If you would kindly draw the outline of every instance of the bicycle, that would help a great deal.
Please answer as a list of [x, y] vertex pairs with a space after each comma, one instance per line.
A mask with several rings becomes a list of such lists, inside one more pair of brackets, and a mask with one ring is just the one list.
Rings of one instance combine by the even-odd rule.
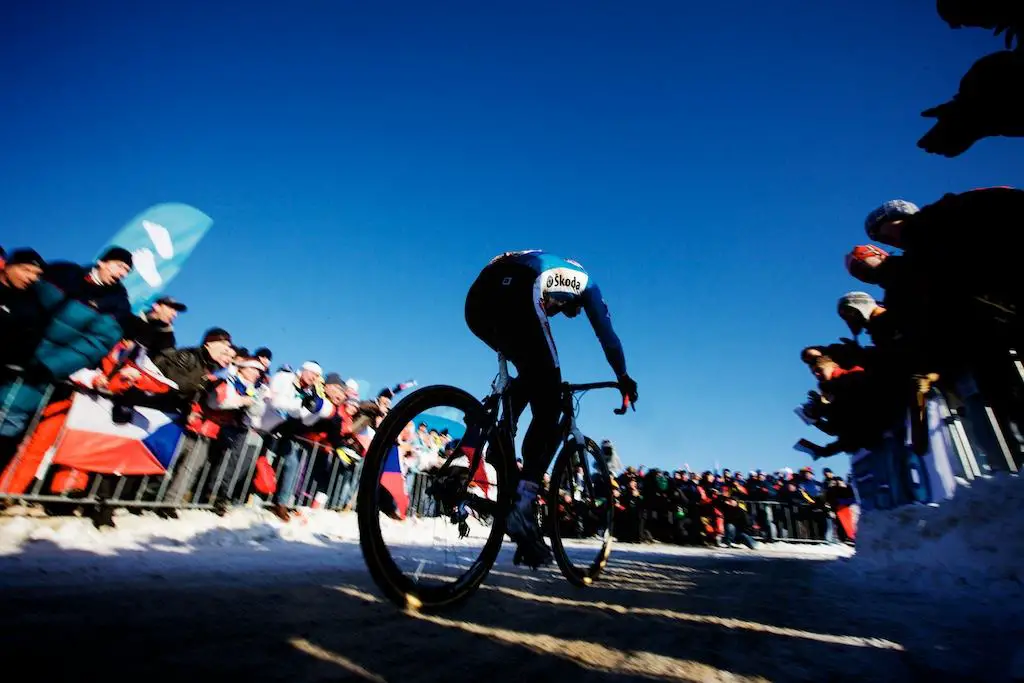
[[[506, 531], [505, 519], [512, 505], [516, 470], [514, 441], [517, 427], [512, 423], [511, 383], [506, 360], [499, 354], [499, 369], [488, 396], [481, 401], [461, 389], [443, 384], [420, 388], [395, 405], [380, 425], [366, 453], [358, 491], [357, 512], [362, 553], [372, 578], [387, 598], [403, 609], [427, 611], [454, 606], [468, 599], [482, 584], [499, 555]], [[398, 456], [397, 438], [418, 415], [437, 408], [453, 409], [465, 415], [466, 431], [477, 430], [479, 448], [458, 448], [441, 465], [429, 490], [433, 519], [444, 518], [458, 527], [460, 543], [470, 535], [470, 520], [485, 519], [479, 528], [486, 531], [486, 540], [471, 563], [454, 552], [466, 569], [453, 582], [434, 585], [433, 559], [429, 556], [415, 558], [416, 570], [404, 573], [388, 549], [381, 528], [381, 517], [396, 517], [394, 496], [380, 483], [387, 463]], [[563, 485], [570, 481], [574, 509], [590, 506], [591, 526], [599, 531], [600, 543], [593, 560], [577, 566], [564, 541], [565, 531], [556, 514], [547, 529], [556, 564], [569, 582], [580, 587], [593, 583], [605, 568], [611, 549], [614, 508], [612, 476], [598, 444], [583, 435], [576, 424], [577, 395], [590, 390], [619, 388], [617, 381], [582, 384], [563, 383], [561, 390], [562, 413], [560, 420], [561, 449], [554, 463], [550, 484], [544, 496], [550, 508], [557, 511]], [[631, 404], [626, 396], [615, 414], [623, 415]], [[403, 551], [414, 554], [421, 551], [414, 546]], [[454, 464], [463, 459], [467, 467]], [[485, 472], [488, 464], [494, 472]]]

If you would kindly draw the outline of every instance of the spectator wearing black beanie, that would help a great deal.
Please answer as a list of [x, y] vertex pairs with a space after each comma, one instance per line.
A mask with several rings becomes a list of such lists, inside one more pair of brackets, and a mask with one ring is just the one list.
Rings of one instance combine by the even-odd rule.
[[183, 399], [190, 400], [199, 392], [205, 390], [211, 379], [212, 374], [225, 367], [230, 363], [229, 350], [234, 355], [231, 343], [231, 336], [225, 329], [216, 327], [207, 330], [203, 337], [201, 346], [182, 349], [171, 349], [158, 355], [153, 359], [158, 368], [170, 379], [178, 385], [179, 392]]
[[23, 366], [32, 355], [49, 318], [32, 286], [39, 280], [45, 263], [40, 255], [32, 249], [18, 249], [7, 256], [5, 265], [0, 266], [0, 365]]
[[254, 352], [253, 356], [262, 362], [266, 371], [269, 372], [273, 357], [271, 350], [266, 347], [260, 347]]
[[84, 266], [69, 262], [59, 262], [51, 264], [44, 270], [43, 279], [61, 289], [68, 298], [82, 302], [90, 306], [100, 313], [112, 315], [124, 330], [131, 325], [133, 316], [127, 292], [121, 281], [131, 272], [133, 265], [132, 255], [128, 250], [116, 246], [106, 250], [94, 265]]

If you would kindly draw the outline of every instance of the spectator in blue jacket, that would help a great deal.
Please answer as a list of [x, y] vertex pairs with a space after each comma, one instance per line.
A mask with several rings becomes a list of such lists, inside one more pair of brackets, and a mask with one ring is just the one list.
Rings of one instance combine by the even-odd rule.
[[803, 517], [813, 526], [812, 533], [814, 538], [822, 538], [821, 531], [826, 542], [835, 543], [835, 531], [832, 517], [833, 513], [828, 508], [825, 498], [825, 488], [820, 482], [816, 480], [812, 468], [804, 467], [800, 471], [801, 477], [797, 480], [800, 493], [805, 502], [809, 505], [809, 509]]
[[814, 477], [813, 469], [809, 467], [804, 467], [801, 471], [801, 476], [797, 481], [798, 488], [804, 493], [808, 503], [814, 503], [823, 499], [824, 491], [822, 485]]

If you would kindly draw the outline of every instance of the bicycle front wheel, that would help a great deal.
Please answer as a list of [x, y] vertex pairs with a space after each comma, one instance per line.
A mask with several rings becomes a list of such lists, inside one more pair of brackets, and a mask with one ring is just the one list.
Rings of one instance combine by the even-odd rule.
[[599, 446], [587, 437], [583, 446], [570, 441], [564, 446], [555, 463], [546, 499], [548, 511], [547, 525], [554, 557], [562, 573], [570, 583], [582, 587], [592, 584], [604, 569], [611, 551], [614, 514], [614, 491], [611, 473]]
[[485, 446], [475, 453], [452, 452], [419, 425], [459, 438], [470, 425], [488, 425], [492, 419], [474, 397], [458, 388], [438, 385], [421, 388], [396, 404], [380, 425], [367, 451], [358, 490], [357, 509], [362, 554], [373, 579], [385, 596], [403, 609], [430, 611], [459, 604], [476, 591], [489, 572], [502, 546], [509, 495], [507, 453], [500, 447]]

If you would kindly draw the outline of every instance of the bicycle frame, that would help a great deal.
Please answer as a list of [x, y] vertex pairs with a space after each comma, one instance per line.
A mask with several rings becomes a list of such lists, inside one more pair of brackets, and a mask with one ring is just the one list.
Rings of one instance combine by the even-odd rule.
[[[517, 420], [513, 420], [511, 389], [513, 379], [510, 375], [507, 359], [498, 353], [498, 373], [492, 383], [490, 394], [483, 399], [482, 404], [486, 418], [485, 423], [481, 425], [480, 441], [481, 447], [476, 449], [471, 458], [467, 459], [470, 471], [475, 471], [483, 459], [483, 445], [490, 443], [501, 451], [500, 455], [506, 466], [511, 467], [515, 460], [515, 438], [517, 430]], [[598, 382], [583, 384], [562, 383], [561, 410], [559, 421], [560, 445], [565, 449], [571, 441], [580, 449], [586, 448], [586, 439], [577, 425], [573, 401], [575, 394], [595, 389], [618, 388], [618, 382]], [[593, 489], [591, 473], [585, 458], [579, 460], [584, 469], [584, 480], [588, 488]], [[446, 467], [459, 455], [458, 451], [451, 455], [442, 467]], [[506, 501], [512, 501], [510, 495]]]
[[[570, 439], [573, 443], [575, 448], [582, 452], [586, 449], [586, 438], [577, 425], [573, 401], [576, 394], [594, 389], [613, 388], [618, 388], [618, 384], [614, 382], [597, 382], [599, 383], [579, 384], [562, 383], [562, 414], [560, 421], [561, 444], [563, 449], [569, 446]], [[591, 469], [587, 458], [582, 457], [577, 460], [578, 466], [583, 467], [583, 485], [588, 494], [594, 495], [594, 486]], [[561, 482], [553, 482], [556, 486]]]

